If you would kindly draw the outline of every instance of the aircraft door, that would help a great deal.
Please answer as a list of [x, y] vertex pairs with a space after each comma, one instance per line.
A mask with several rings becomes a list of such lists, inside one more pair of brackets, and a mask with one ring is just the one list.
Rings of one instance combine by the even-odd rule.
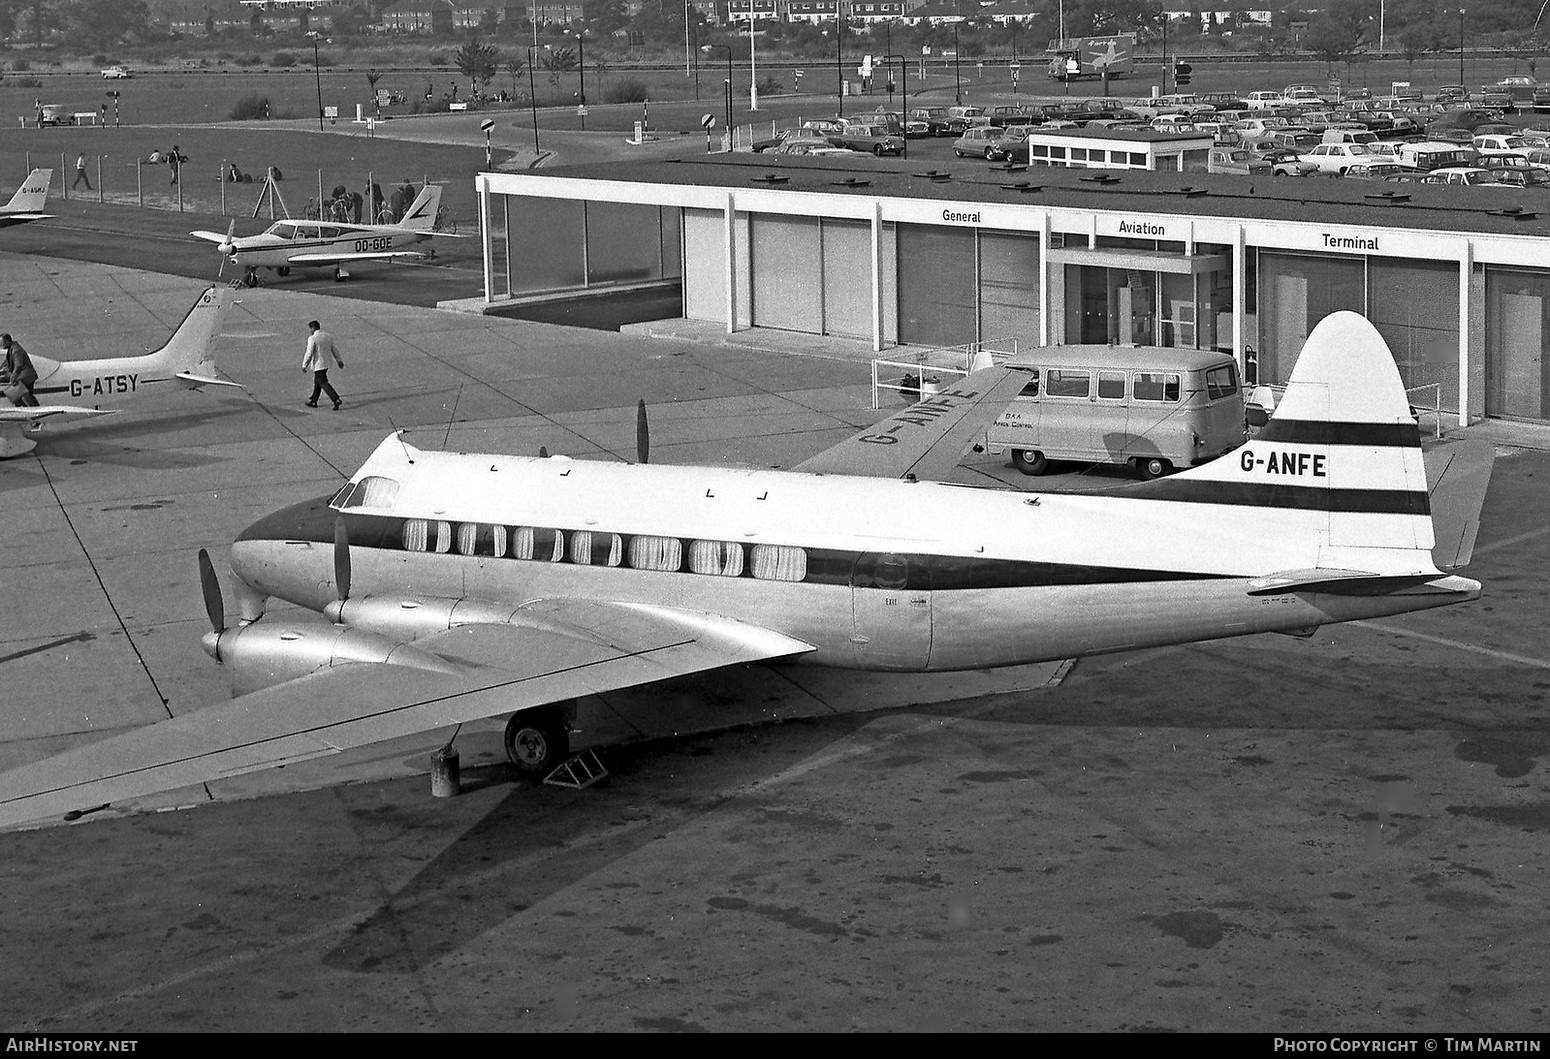
[[857, 664], [869, 668], [896, 670], [924, 670], [929, 662], [932, 632], [929, 569], [922, 561], [897, 553], [863, 553], [857, 560], [852, 573], [853, 631], [851, 639]]

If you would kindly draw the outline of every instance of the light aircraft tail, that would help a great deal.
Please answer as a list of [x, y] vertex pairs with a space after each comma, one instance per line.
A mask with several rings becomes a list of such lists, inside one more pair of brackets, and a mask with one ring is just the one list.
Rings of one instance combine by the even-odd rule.
[[39, 213], [45, 208], [52, 174], [52, 170], [39, 168], [33, 170], [4, 207], [0, 211], [7, 214], [28, 213]]
[[438, 185], [427, 183], [404, 213], [397, 226], [408, 229], [430, 229], [434, 226], [442, 192], [442, 188]]
[[216, 369], [215, 352], [218, 339], [223, 330], [233, 297], [232, 289], [222, 286], [212, 286], [203, 291], [182, 322], [163, 347], [150, 355], [154, 367], [178, 378], [188, 387], [195, 388], [205, 385], [236, 385], [213, 375]]
[[[1260, 570], [1276, 571], [1260, 577], [1255, 591], [1277, 592], [1340, 584], [1339, 592], [1381, 592], [1442, 577], [1431, 552], [1436, 542], [1422, 441], [1394, 361], [1384, 339], [1366, 319], [1353, 312], [1337, 312], [1322, 320], [1308, 337], [1280, 402], [1259, 434], [1243, 447], [1208, 464], [1141, 487], [1138, 496], [1202, 505], [1201, 513], [1224, 533], [1253, 541]], [[1484, 491], [1476, 466], [1469, 479], [1480, 488], [1451, 492], [1475, 510], [1450, 516], [1460, 524], [1476, 526]], [[1450, 553], [1467, 555], [1455, 542]]]

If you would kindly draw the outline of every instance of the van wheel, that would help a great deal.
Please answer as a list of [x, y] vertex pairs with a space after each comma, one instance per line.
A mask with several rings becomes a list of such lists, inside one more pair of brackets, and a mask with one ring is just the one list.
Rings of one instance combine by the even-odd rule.
[[1143, 480], [1153, 480], [1168, 474], [1172, 469], [1171, 463], [1167, 460], [1160, 457], [1152, 457], [1148, 458], [1138, 458], [1134, 461], [1138, 476]]
[[1048, 462], [1042, 452], [1031, 450], [1013, 449], [1012, 454], [1012, 460], [1017, 469], [1025, 475], [1036, 476], [1044, 474], [1047, 470]]
[[993, 147], [986, 147], [984, 154], [985, 161], [994, 161], [995, 157], [995, 152]]

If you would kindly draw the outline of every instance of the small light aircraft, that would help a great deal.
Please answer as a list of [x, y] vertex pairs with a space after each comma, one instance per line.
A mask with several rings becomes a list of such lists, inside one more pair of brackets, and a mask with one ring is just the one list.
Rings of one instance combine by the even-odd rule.
[[36, 407], [13, 407], [0, 399], [0, 459], [24, 454], [37, 446], [34, 436], [48, 419], [110, 415], [136, 399], [165, 393], [176, 387], [195, 389], [208, 385], [237, 387], [236, 383], [215, 376], [214, 352], [232, 301], [231, 289], [213, 286], [204, 290], [166, 344], [156, 352], [139, 356], [61, 362], [35, 354], [30, 357], [39, 376], [32, 393], [41, 402]]
[[[507, 714], [506, 750], [519, 770], [540, 777], [567, 756], [565, 701], [742, 662], [781, 659], [860, 669], [915, 671], [986, 668], [1274, 631], [1305, 636], [1323, 625], [1473, 601], [1481, 584], [1439, 569], [1424, 452], [1395, 363], [1380, 335], [1362, 316], [1342, 311], [1317, 324], [1265, 429], [1242, 448], [1197, 468], [1099, 496], [961, 487], [940, 480], [1026, 383], [1028, 368], [990, 366], [789, 470], [647, 465], [643, 416], [637, 464], [419, 450], [390, 435], [335, 495], [301, 502], [249, 525], [230, 548], [243, 622], [228, 628], [218, 575], [202, 550], [199, 571], [212, 628], [201, 643], [232, 675], [236, 698], [0, 774], [0, 827], [82, 815], [123, 799], [325, 756], [371, 743]], [[1468, 563], [1491, 456], [1471, 469], [1476, 485], [1458, 542], [1440, 541], [1451, 565]], [[269, 596], [320, 612], [331, 624], [262, 619]]]
[[52, 171], [52, 169], [34, 169], [5, 206], [0, 208], [0, 228], [37, 220], [48, 219], [53, 216], [40, 212], [45, 208]]
[[427, 258], [430, 253], [408, 247], [436, 237], [459, 238], [456, 234], [433, 230], [442, 190], [438, 185], [426, 184], [397, 224], [355, 224], [321, 220], [289, 219], [275, 222], [262, 234], [236, 238], [234, 219], [225, 234], [202, 230], [190, 232], [192, 236], [218, 244], [222, 257], [221, 272], [227, 262], [245, 269], [244, 283], [249, 286], [257, 285], [257, 268], [269, 268], [281, 277], [288, 275], [292, 267], [334, 267], [336, 281], [349, 278], [346, 266], [353, 262]]

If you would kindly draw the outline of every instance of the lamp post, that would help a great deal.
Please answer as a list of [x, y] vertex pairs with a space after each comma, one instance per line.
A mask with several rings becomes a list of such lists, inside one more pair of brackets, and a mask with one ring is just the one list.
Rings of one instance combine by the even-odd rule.
[[1018, 94], [1018, 72], [1020, 68], [1017, 57], [1017, 38], [1018, 20], [1014, 17], [1009, 20], [1011, 35], [1011, 62], [1010, 67], [1013, 93]]
[[[698, 59], [699, 49], [697, 40], [698, 34], [698, 27], [697, 22], [693, 24], [693, 38], [695, 46], [693, 50], [693, 70], [695, 97], [696, 102], [700, 100], [699, 65]], [[688, 12], [686, 8], [686, 18]]]
[[323, 120], [324, 116], [321, 92], [320, 71], [318, 45], [318, 36], [316, 32], [308, 34], [312, 39], [314, 51], [314, 66], [317, 97], [319, 132], [324, 132]]
[[959, 58], [959, 23], [954, 22], [953, 26], [954, 44], [955, 95], [956, 104], [962, 106], [961, 72]]
[[580, 75], [580, 83], [578, 99], [578, 115], [581, 129], [585, 131], [586, 111], [585, 74], [584, 51], [584, 32], [577, 32], [576, 37], [578, 41], [578, 67]]
[[708, 53], [713, 49], [719, 48], [725, 51], [726, 55], [727, 75], [725, 81], [725, 124], [729, 137], [732, 126], [732, 50], [730, 45], [713, 43], [701, 46], [701, 50]]
[[754, 11], [754, 4], [757, 0], [749, 0], [749, 9], [748, 30], [750, 46], [750, 111], [758, 111], [756, 60], [755, 54]]
[[837, 117], [843, 117], [843, 103], [845, 90], [843, 64], [843, 43], [844, 21], [842, 15], [842, 0], [836, 0], [836, 35], [837, 113]]
[[530, 107], [533, 129], [535, 161], [540, 152], [539, 141], [539, 132], [536, 103], [536, 91], [534, 79], [534, 64], [536, 60], [537, 45], [527, 45], [528, 55], [528, 69], [530, 88]]
[[1462, 87], [1465, 83], [1464, 60], [1464, 32], [1465, 8], [1459, 8], [1459, 82]]
[[908, 155], [908, 60], [901, 54], [889, 54], [883, 55], [883, 60], [888, 66], [890, 81], [892, 77], [892, 64], [896, 59], [900, 66], [902, 75], [901, 86], [902, 90], [901, 101], [901, 136], [904, 146], [900, 157], [907, 159]]

